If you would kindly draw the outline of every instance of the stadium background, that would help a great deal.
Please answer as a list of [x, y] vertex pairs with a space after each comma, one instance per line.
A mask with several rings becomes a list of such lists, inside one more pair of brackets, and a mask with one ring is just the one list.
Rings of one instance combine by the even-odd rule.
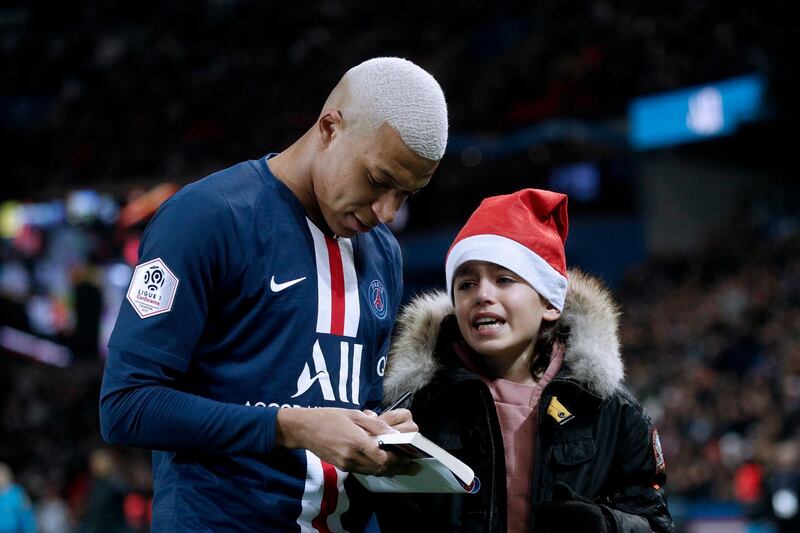
[[98, 435], [97, 402], [105, 343], [124, 295], [139, 236], [153, 210], [181, 185], [238, 161], [281, 150], [312, 124], [327, 93], [345, 69], [372, 56], [395, 55], [410, 58], [436, 75], [448, 96], [452, 139], [437, 175], [393, 227], [405, 251], [407, 296], [443, 284], [443, 255], [456, 230], [483, 197], [529, 186], [561, 190], [571, 195], [568, 261], [606, 279], [623, 303], [622, 333], [629, 386], [657, 420], [668, 465], [670, 504], [682, 532], [797, 530], [800, 481], [800, 196], [796, 177], [797, 61], [791, 51], [799, 36], [786, 2], [498, 1], [384, 3], [336, 0], [282, 3], [237, 0], [163, 1], [4, 2], [0, 8], [0, 140], [3, 168], [0, 209], [0, 462], [7, 463], [38, 508], [57, 516], [63, 508], [76, 531], [114, 531], [114, 508], [132, 531], [147, 531], [147, 505], [151, 489], [147, 452], [107, 448]]

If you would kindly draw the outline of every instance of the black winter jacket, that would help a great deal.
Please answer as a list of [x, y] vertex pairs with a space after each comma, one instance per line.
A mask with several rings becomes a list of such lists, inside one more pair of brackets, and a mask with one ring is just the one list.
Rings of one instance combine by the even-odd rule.
[[[561, 372], [546, 386], [539, 403], [535, 459], [531, 505], [550, 499], [553, 484], [564, 481], [574, 492], [598, 503], [613, 520], [618, 532], [671, 532], [675, 530], [664, 497], [665, 467], [656, 430], [638, 402], [621, 385], [623, 371], [617, 335], [618, 311], [609, 294], [596, 280], [573, 270], [562, 318], [571, 328]], [[407, 390], [415, 391], [410, 408], [422, 433], [473, 467], [482, 484], [478, 494], [397, 494], [376, 496], [379, 523], [383, 532], [426, 530], [449, 532], [506, 532], [506, 480], [503, 442], [495, 406], [489, 388], [474, 374], [465, 368], [451, 346], [461, 339], [448, 297], [441, 293], [417, 298], [401, 315], [399, 334], [390, 353], [385, 382], [385, 400], [388, 404]], [[535, 511], [531, 517], [531, 530], [535, 529]]]

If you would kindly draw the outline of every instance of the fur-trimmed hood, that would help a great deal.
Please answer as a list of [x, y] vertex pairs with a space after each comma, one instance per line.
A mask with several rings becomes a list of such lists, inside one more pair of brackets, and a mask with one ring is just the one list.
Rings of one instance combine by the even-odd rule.
[[[596, 279], [577, 270], [570, 270], [568, 274], [569, 284], [561, 320], [565, 321], [570, 329], [562, 370], [566, 370], [566, 377], [579, 383], [581, 387], [602, 398], [612, 395], [624, 379], [624, 367], [621, 359], [618, 333], [619, 309], [608, 290]], [[441, 365], [434, 355], [441, 323], [446, 316], [455, 312], [446, 292], [433, 292], [416, 297], [401, 312], [397, 321], [398, 332], [390, 349], [384, 383], [385, 402], [391, 402], [407, 391], [415, 392], [429, 383]]]

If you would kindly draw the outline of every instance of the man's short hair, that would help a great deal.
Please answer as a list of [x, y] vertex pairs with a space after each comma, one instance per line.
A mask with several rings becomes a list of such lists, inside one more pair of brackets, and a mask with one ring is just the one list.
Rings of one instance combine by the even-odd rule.
[[349, 116], [375, 129], [384, 123], [394, 128], [408, 148], [418, 155], [430, 160], [437, 161], [443, 157], [447, 143], [448, 127], [447, 106], [443, 92], [437, 81], [425, 70], [408, 60], [395, 57], [381, 57], [368, 60], [350, 69], [342, 78], [348, 94], [348, 104], [343, 111], [345, 121]]

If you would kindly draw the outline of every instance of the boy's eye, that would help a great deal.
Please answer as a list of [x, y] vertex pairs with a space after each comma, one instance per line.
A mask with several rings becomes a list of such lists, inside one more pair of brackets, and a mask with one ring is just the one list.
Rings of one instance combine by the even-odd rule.
[[456, 285], [458, 290], [462, 291], [467, 290], [473, 286], [475, 282], [465, 280], [465, 281], [458, 282]]
[[509, 276], [502, 276], [497, 279], [498, 284], [505, 284], [505, 285], [514, 283], [516, 280], [513, 278]]

